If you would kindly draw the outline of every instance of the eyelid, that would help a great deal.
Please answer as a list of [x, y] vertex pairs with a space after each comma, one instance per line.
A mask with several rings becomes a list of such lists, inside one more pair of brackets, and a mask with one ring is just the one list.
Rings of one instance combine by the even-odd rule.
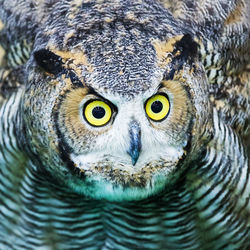
[[[118, 109], [116, 105], [96, 92], [92, 87], [87, 87], [89, 88], [88, 93], [88, 95], [86, 95], [86, 98], [88, 98], [88, 101], [87, 102], [93, 100], [99, 100], [104, 102], [108, 104], [116, 114], [118, 111]], [[84, 106], [86, 103], [86, 102], [84, 102]]]

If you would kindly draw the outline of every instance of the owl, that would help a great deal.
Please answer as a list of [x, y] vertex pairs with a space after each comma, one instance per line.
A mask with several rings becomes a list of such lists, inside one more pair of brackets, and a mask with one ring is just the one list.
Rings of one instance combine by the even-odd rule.
[[0, 155], [0, 249], [175, 249], [250, 249], [250, 244], [250, 10], [250, 3], [246, 0], [94, 0], [0, 0]]

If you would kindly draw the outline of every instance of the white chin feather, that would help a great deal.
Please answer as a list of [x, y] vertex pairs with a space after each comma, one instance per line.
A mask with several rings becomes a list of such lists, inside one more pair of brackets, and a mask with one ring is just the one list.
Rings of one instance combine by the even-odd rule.
[[[75, 181], [68, 181], [71, 188], [82, 195], [96, 199], [103, 199], [112, 201], [137, 200], [145, 199], [162, 191], [169, 183], [173, 181], [172, 174], [173, 170], [183, 153], [183, 150], [174, 150], [173, 148], [169, 148], [167, 156], [162, 154], [158, 151], [153, 153], [156, 160], [154, 161], [152, 160], [153, 156], [141, 154], [139, 161], [133, 166], [129, 157], [126, 158], [110, 156], [105, 157], [99, 153], [94, 153], [83, 155], [71, 155], [71, 158], [76, 165], [83, 173], [86, 177], [84, 179]], [[118, 174], [111, 176], [112, 171], [114, 171], [118, 169]], [[127, 177], [130, 181], [125, 181]], [[138, 179], [140, 180], [143, 179], [143, 184]], [[160, 159], [163, 159], [160, 161], [156, 161]]]
[[155, 175], [146, 186], [141, 188], [139, 187], [125, 187], [121, 185], [115, 185], [111, 182], [106, 181], [102, 177], [88, 178], [88, 177], [82, 181], [75, 182], [70, 181], [68, 184], [74, 191], [88, 198], [100, 200], [117, 201], [117, 202], [124, 201], [142, 200], [152, 196], [158, 194], [163, 191], [167, 184], [170, 176]]

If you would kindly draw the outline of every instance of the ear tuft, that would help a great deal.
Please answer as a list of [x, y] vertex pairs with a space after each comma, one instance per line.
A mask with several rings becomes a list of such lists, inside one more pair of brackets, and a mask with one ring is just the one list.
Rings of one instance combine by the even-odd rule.
[[190, 34], [185, 34], [181, 39], [174, 44], [175, 48], [173, 52], [174, 57], [173, 58], [171, 63], [172, 67], [170, 71], [166, 72], [164, 76], [164, 79], [169, 80], [169, 79], [173, 80], [174, 78], [175, 73], [182, 69], [184, 64], [188, 63], [186, 64], [192, 65], [195, 60], [198, 56], [198, 43], [194, 41], [194, 40]]
[[177, 41], [175, 45], [175, 51], [180, 51], [180, 53], [179, 57], [184, 61], [193, 61], [193, 59], [197, 56], [198, 52], [198, 45], [194, 40], [190, 34], [186, 34], [180, 39], [182, 40]]
[[64, 70], [63, 65], [62, 59], [61, 57], [46, 49], [42, 49], [34, 52], [34, 57], [38, 65], [47, 72], [52, 74], [55, 75], [59, 74], [60, 73]]

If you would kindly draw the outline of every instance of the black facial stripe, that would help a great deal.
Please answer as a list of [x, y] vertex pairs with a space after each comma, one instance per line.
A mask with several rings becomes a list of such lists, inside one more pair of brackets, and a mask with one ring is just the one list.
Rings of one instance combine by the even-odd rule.
[[96, 96], [103, 100], [104, 100], [109, 103], [110, 102], [106, 99], [93, 88], [90, 86], [88, 86], [89, 90], [89, 94], [95, 95]]
[[67, 77], [69, 77], [72, 83], [75, 87], [83, 88], [84, 86], [84, 85], [77, 76], [72, 70], [68, 70], [67, 68], [66, 73], [67, 71], [66, 76]]
[[[71, 160], [69, 155], [73, 152], [73, 150], [68, 144], [65, 138], [63, 133], [61, 132], [59, 122], [59, 114], [60, 106], [62, 105], [62, 101], [64, 96], [61, 96], [60, 98], [53, 108], [53, 113], [52, 111], [53, 117], [54, 125], [56, 133], [58, 140], [58, 145], [61, 159], [65, 162], [68, 169], [71, 173], [73, 175], [77, 175], [83, 178], [85, 177], [83, 173], [81, 172], [79, 168], [75, 167], [75, 165], [73, 161]], [[66, 93], [63, 95], [67, 95], [67, 91]]]
[[105, 98], [94, 90], [91, 86], [87, 86], [88, 90], [88, 94], [91, 95], [89, 94], [96, 96], [97, 98], [91, 100], [86, 103], [85, 106], [86, 107], [88, 103], [89, 103], [95, 100], [100, 100], [104, 102], [112, 109], [112, 113], [117, 113], [118, 111], [117, 107], [114, 105], [116, 104], [114, 104], [107, 99]]
[[[184, 148], [185, 153], [186, 152], [182, 157], [178, 163], [176, 167], [176, 171], [178, 171], [183, 165], [183, 163], [187, 157], [189, 155], [192, 148], [192, 144], [193, 138], [192, 132], [194, 124], [194, 118], [190, 119], [187, 130], [188, 139], [187, 137], [187, 143]], [[193, 106], [192, 97], [190, 91], [190, 87], [186, 85], [182, 85], [186, 92], [188, 97], [192, 104]]]

